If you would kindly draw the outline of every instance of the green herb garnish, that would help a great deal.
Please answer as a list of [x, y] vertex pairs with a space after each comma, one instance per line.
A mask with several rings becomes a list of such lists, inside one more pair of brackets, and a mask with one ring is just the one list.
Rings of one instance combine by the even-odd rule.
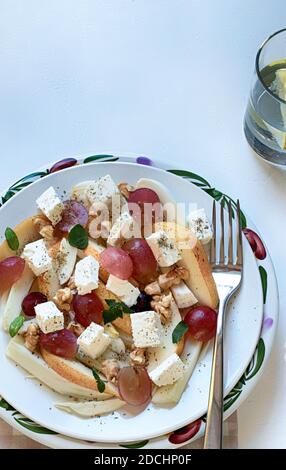
[[183, 336], [188, 330], [188, 326], [184, 321], [180, 321], [177, 325], [173, 331], [172, 336], [172, 342], [174, 343], [178, 343]]
[[99, 392], [102, 393], [105, 391], [105, 383], [100, 377], [97, 372], [95, 368], [93, 368], [92, 371], [94, 377], [97, 383], [97, 387]]
[[14, 337], [18, 332], [22, 326], [24, 322], [25, 319], [23, 315], [19, 315], [12, 321], [9, 327], [9, 333], [11, 337]]
[[19, 240], [17, 234], [9, 227], [7, 227], [5, 231], [5, 237], [9, 247], [10, 247], [11, 250], [16, 251], [19, 249]]
[[133, 313], [131, 309], [125, 304], [123, 302], [119, 302], [115, 300], [109, 299], [105, 299], [105, 302], [108, 304], [109, 308], [108, 310], [104, 310], [103, 313], [103, 319], [105, 324], [113, 321], [117, 318], [122, 318], [124, 313], [129, 314]]
[[88, 234], [82, 225], [78, 224], [77, 223], [70, 231], [68, 236], [68, 240], [71, 246], [75, 247], [82, 250], [86, 249], [88, 245]]

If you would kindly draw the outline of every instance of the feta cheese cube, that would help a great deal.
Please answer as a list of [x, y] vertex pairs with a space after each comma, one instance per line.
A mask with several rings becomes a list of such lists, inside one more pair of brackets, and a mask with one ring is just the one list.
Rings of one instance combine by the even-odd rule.
[[97, 201], [101, 202], [105, 204], [109, 204], [112, 200], [112, 196], [121, 194], [117, 186], [113, 180], [110, 175], [105, 175], [107, 176], [102, 177], [90, 184], [87, 190], [87, 197], [90, 203], [92, 204]]
[[107, 240], [107, 244], [114, 246], [121, 246], [123, 242], [133, 237], [134, 235], [135, 222], [132, 216], [127, 212], [123, 212], [117, 219], [111, 229]]
[[204, 244], [206, 244], [212, 239], [213, 235], [211, 226], [204, 209], [203, 208], [191, 212], [188, 217], [188, 223], [189, 227], [196, 237]]
[[79, 294], [82, 295], [88, 294], [98, 287], [99, 264], [97, 260], [92, 256], [88, 256], [80, 260], [76, 265], [75, 272], [75, 276], [74, 280]]
[[159, 315], [153, 311], [146, 311], [144, 312], [134, 313], [130, 315], [132, 332], [133, 340], [136, 347], [141, 348], [152, 347], [156, 347], [160, 346], [161, 342], [162, 331], [162, 327]]
[[63, 238], [60, 244], [59, 252], [57, 256], [58, 268], [58, 274], [59, 280], [61, 285], [65, 284], [70, 278], [73, 272], [75, 266], [77, 255], [77, 249], [71, 246], [67, 239]]
[[180, 358], [176, 353], [174, 353], [162, 362], [162, 363], [149, 373], [150, 378], [156, 385], [160, 387], [165, 385], [169, 385], [174, 383], [178, 380], [184, 375], [185, 369], [184, 364]]
[[35, 306], [36, 320], [42, 332], [46, 334], [49, 333], [61, 330], [64, 328], [64, 316], [63, 314], [52, 301], [42, 303]]
[[77, 343], [80, 349], [83, 353], [94, 359], [102, 355], [105, 350], [107, 349], [111, 342], [111, 339], [108, 334], [104, 333], [104, 327], [92, 322], [78, 338]]
[[178, 308], [186, 308], [191, 306], [197, 303], [198, 301], [197, 299], [189, 288], [184, 282], [185, 281], [181, 281], [178, 285], [171, 286], [171, 290]]
[[53, 187], [51, 185], [36, 201], [36, 203], [39, 208], [52, 223], [52, 225], [56, 225], [61, 219], [61, 217], [64, 206]]
[[145, 238], [154, 255], [160, 267], [167, 267], [171, 266], [181, 259], [181, 256], [177, 248], [174, 240], [169, 239], [167, 234], [164, 230], [160, 230]]
[[23, 251], [22, 256], [27, 262], [30, 268], [36, 276], [39, 276], [52, 268], [52, 259], [49, 254], [45, 243], [43, 239], [41, 239], [34, 242], [30, 243], [26, 245]]
[[134, 287], [131, 283], [126, 280], [119, 279], [119, 278], [113, 275], [110, 275], [107, 282], [106, 287], [109, 291], [115, 294], [124, 303], [129, 307], [130, 307], [136, 303], [137, 299], [140, 294], [140, 290], [136, 287]]

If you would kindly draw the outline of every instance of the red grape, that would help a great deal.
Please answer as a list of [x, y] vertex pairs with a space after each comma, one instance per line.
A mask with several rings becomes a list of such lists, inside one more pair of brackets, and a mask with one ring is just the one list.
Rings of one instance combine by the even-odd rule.
[[64, 201], [64, 209], [62, 213], [62, 218], [60, 222], [55, 226], [55, 232], [58, 236], [64, 233], [68, 233], [75, 225], [79, 224], [85, 227], [88, 222], [88, 212], [84, 205], [76, 201], [72, 200]]
[[36, 305], [47, 302], [47, 297], [43, 294], [40, 292], [31, 292], [23, 299], [22, 304], [22, 309], [25, 315], [31, 317], [36, 315], [34, 314], [36, 314], [34, 309]]
[[[152, 224], [154, 217], [154, 211], [159, 209], [159, 216], [162, 212], [162, 206], [160, 206], [160, 200], [156, 192], [148, 188], [140, 188], [131, 192], [128, 199], [128, 205], [131, 213], [137, 222], [148, 226]], [[141, 217], [141, 221], [138, 215], [138, 211], [133, 209], [135, 204], [136, 204], [140, 211]], [[150, 209], [150, 212], [147, 210]]]
[[133, 270], [133, 265], [131, 257], [123, 249], [114, 247], [107, 247], [100, 255], [100, 263], [103, 268], [109, 273], [123, 280], [127, 280], [131, 277]]
[[133, 271], [132, 276], [140, 282], [147, 283], [152, 277], [157, 270], [157, 262], [153, 254], [153, 253], [145, 239], [141, 238], [135, 238], [128, 241], [124, 244], [122, 248], [127, 252], [132, 260], [133, 264]]
[[39, 344], [40, 342], [40, 347], [55, 355], [69, 359], [73, 359], [75, 357], [77, 350], [77, 338], [74, 333], [67, 329], [62, 329], [62, 330], [46, 334], [42, 333], [41, 332], [40, 337]]
[[121, 368], [118, 375], [118, 382], [119, 392], [121, 397], [127, 404], [135, 406], [140, 406], [146, 404], [150, 400], [151, 396], [152, 388], [152, 384], [147, 372], [144, 367], [130, 367]]
[[7, 258], [0, 262], [0, 291], [4, 291], [11, 287], [14, 283], [20, 279], [24, 270], [25, 266], [25, 261], [21, 258], [17, 256], [13, 256]]
[[103, 319], [102, 313], [104, 308], [102, 303], [98, 296], [93, 292], [88, 294], [82, 295], [76, 294], [73, 299], [73, 307], [75, 314], [75, 320], [87, 328], [92, 322], [100, 324]]
[[214, 337], [216, 332], [217, 316], [217, 312], [209, 307], [203, 306], [196, 306], [189, 310], [184, 318], [184, 322], [188, 325], [189, 329], [189, 333], [192, 338], [198, 341], [204, 342], [208, 341]]

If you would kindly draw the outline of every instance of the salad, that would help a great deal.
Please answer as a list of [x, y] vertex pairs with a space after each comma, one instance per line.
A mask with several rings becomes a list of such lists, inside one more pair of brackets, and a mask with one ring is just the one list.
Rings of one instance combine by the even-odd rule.
[[0, 247], [0, 286], [2, 306], [2, 326], [10, 337], [6, 353], [7, 357], [36, 379], [62, 396], [62, 401], [53, 404], [59, 409], [85, 418], [112, 412], [127, 405], [142, 411], [150, 402], [158, 406], [173, 406], [178, 403], [188, 383], [204, 345], [215, 335], [216, 328], [218, 296], [208, 261], [207, 249], [212, 236], [212, 230], [204, 209], [193, 209], [185, 215], [181, 205], [176, 204], [169, 190], [158, 181], [142, 178], [133, 186], [125, 182], [117, 184], [107, 175], [96, 180], [80, 182], [71, 189], [71, 194], [62, 196], [51, 186], [36, 199], [38, 213], [13, 228], [7, 227], [5, 231], [6, 239]]

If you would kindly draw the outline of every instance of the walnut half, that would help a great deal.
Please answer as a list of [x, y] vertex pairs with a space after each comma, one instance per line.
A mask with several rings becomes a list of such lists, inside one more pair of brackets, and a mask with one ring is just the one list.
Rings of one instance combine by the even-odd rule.
[[72, 290], [68, 287], [60, 289], [59, 289], [53, 299], [58, 308], [63, 311], [67, 311], [67, 312], [71, 310], [71, 304], [73, 299], [73, 295]]
[[165, 273], [160, 275], [158, 279], [158, 283], [161, 289], [163, 290], [167, 290], [171, 288], [172, 286], [180, 284], [181, 281], [187, 280], [189, 276], [189, 272], [186, 268], [182, 267], [175, 266]]
[[170, 308], [172, 299], [172, 295], [173, 294], [169, 293], [168, 294], [164, 294], [155, 296], [153, 296], [153, 300], [151, 302], [151, 306], [154, 310], [156, 312], [160, 315], [160, 317], [162, 324], [166, 324], [171, 318], [172, 313]]
[[127, 199], [129, 198], [130, 192], [134, 191], [134, 187], [124, 182], [122, 182], [118, 184], [118, 188], [122, 196]]
[[24, 333], [25, 345], [29, 351], [34, 352], [36, 351], [39, 340], [39, 333], [40, 331], [38, 325], [34, 323], [30, 324], [32, 325], [29, 325], [27, 330], [25, 334]]
[[79, 337], [85, 330], [85, 329], [81, 324], [74, 321], [72, 321], [68, 324], [67, 329], [71, 331], [75, 334], [75, 336]]
[[141, 348], [135, 348], [134, 350], [130, 352], [130, 356], [131, 364], [137, 366], [135, 365], [144, 366], [146, 362], [145, 352], [145, 349]]
[[115, 383], [117, 382], [117, 378], [119, 370], [119, 364], [117, 360], [115, 359], [107, 359], [102, 362], [102, 373], [104, 374], [108, 381]]

